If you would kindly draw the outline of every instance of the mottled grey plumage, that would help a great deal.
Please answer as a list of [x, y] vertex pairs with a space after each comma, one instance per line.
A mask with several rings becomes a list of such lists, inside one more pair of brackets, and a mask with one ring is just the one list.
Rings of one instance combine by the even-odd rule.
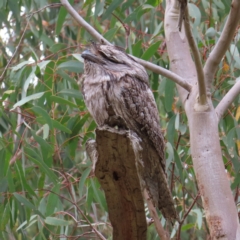
[[[148, 76], [144, 68], [132, 58], [119, 48], [107, 45], [96, 44], [92, 44], [91, 48], [81, 53], [84, 60], [84, 69], [85, 71], [82, 89], [86, 105], [89, 111], [99, 126], [107, 125], [113, 127], [117, 126], [121, 128], [129, 129], [137, 133], [143, 140], [151, 144], [156, 150], [158, 154], [160, 163], [164, 173], [165, 171], [164, 146], [164, 142], [159, 123], [159, 116], [156, 104], [151, 90], [149, 86]], [[163, 189], [162, 193], [168, 195], [167, 199], [171, 198], [170, 190]], [[160, 211], [163, 207], [159, 203]], [[168, 188], [165, 183], [165, 188]], [[174, 207], [172, 202], [171, 206]]]

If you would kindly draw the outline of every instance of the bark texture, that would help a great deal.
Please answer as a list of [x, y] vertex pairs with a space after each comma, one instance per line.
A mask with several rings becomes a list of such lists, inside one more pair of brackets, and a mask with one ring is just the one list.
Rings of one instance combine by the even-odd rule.
[[[151, 201], [156, 205], [162, 202], [162, 213], [173, 217], [169, 219], [176, 219], [176, 214], [175, 209], [172, 210], [173, 201], [167, 185], [166, 176], [159, 162], [154, 161], [158, 154], [153, 146], [143, 141], [133, 131], [118, 130], [111, 128], [98, 128], [96, 131], [96, 143], [92, 140], [88, 142], [87, 146], [88, 152], [95, 166], [95, 174], [99, 181], [105, 193], [108, 206], [109, 217], [113, 227], [113, 240], [135, 240], [146, 239], [147, 226], [144, 206], [143, 195], [144, 188], [148, 193]], [[166, 193], [170, 197], [166, 199]]]
[[128, 136], [125, 131], [123, 131], [116, 133], [114, 131], [102, 130], [97, 129], [96, 132], [96, 144], [98, 155], [95, 170], [95, 174], [99, 181], [105, 193], [106, 199], [108, 206], [109, 217], [113, 228], [113, 240], [132, 239], [146, 239], [146, 235], [147, 227], [143, 199], [140, 184], [134, 159], [136, 158]]

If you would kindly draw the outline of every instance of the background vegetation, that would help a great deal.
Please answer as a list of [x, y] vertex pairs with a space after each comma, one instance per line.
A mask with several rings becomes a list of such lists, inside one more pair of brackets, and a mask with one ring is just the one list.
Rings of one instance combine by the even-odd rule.
[[[0, 79], [1, 83], [0, 94], [0, 183], [0, 239], [97, 239], [99, 230], [107, 239], [111, 239], [112, 229], [108, 218], [107, 207], [103, 192], [91, 169], [91, 163], [85, 152], [85, 143], [88, 138], [93, 138], [96, 125], [87, 111], [79, 88], [83, 71], [83, 61], [81, 53], [89, 43], [91, 36], [72, 19], [58, 1], [44, 0], [38, 1], [24, 0], [20, 1], [10, 0], [1, 0], [0, 5]], [[195, 175], [190, 154], [189, 135], [186, 117], [175, 89], [175, 83], [152, 72], [148, 72], [151, 85], [159, 110], [166, 143], [166, 162], [169, 180], [179, 215], [183, 216], [191, 205], [191, 211], [187, 214], [181, 233], [182, 239], [206, 239], [209, 233], [206, 223], [200, 198], [192, 205], [198, 193]], [[70, 0], [71, 3], [81, 16], [93, 26], [108, 40], [116, 45], [124, 47], [128, 53], [169, 69], [169, 62], [166, 50], [163, 22], [165, 3], [157, 0], [96, 1], [88, 0], [84, 1]], [[189, 4], [190, 15], [192, 19], [193, 32], [204, 62], [218, 39], [230, 9], [229, 0], [198, 1], [192, 0]], [[226, 171], [232, 184], [231, 186], [237, 203], [239, 199], [238, 194], [238, 185], [240, 181], [239, 143], [240, 135], [239, 121], [240, 115], [239, 96], [219, 124], [220, 139]], [[215, 81], [215, 88], [212, 96], [215, 105], [240, 77], [240, 29], [239, 27], [230, 47], [220, 65]], [[148, 239], [158, 239], [157, 234], [153, 225], [148, 229]], [[172, 239], [176, 237], [177, 225], [167, 227], [163, 218], [161, 223], [170, 230]]]

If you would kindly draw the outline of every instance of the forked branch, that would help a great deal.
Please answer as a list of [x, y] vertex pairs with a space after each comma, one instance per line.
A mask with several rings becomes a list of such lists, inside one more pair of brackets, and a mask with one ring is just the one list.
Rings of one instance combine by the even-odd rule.
[[[168, 70], [144, 60], [131, 56], [132, 57], [142, 65], [146, 68], [156, 73], [166, 77], [170, 79], [175, 82], [188, 91], [190, 91], [192, 87], [191, 85], [178, 75]], [[69, 3], [68, 0], [60, 0], [62, 4], [73, 18], [85, 29], [89, 32], [90, 35], [100, 42], [111, 45], [112, 44], [108, 41], [99, 33], [88, 23], [83, 19]]]
[[207, 86], [207, 91], [210, 91], [214, 76], [218, 66], [227, 50], [233, 38], [236, 29], [239, 23], [240, 17], [240, 1], [238, 0], [233, 0], [231, 4], [231, 9], [227, 20], [221, 35], [219, 39], [214, 48], [210, 54], [206, 62], [204, 69], [205, 78]]

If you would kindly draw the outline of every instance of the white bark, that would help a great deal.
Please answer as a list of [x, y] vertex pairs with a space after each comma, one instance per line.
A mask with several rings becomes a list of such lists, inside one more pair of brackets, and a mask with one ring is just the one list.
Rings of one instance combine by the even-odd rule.
[[177, 0], [168, 0], [165, 16], [165, 31], [167, 39], [167, 46], [172, 70], [179, 75], [188, 80], [191, 84], [195, 84], [189, 96], [181, 87], [178, 87], [180, 97], [183, 102], [189, 122], [191, 153], [198, 184], [203, 202], [205, 212], [212, 239], [219, 239], [236, 240], [238, 225], [238, 217], [236, 207], [224, 167], [219, 140], [218, 129], [218, 120], [210, 98], [207, 99], [209, 108], [207, 110], [199, 106], [197, 98], [199, 93], [198, 88], [196, 84], [197, 80], [197, 75], [195, 65], [192, 60], [184, 31], [180, 33], [177, 28], [178, 12], [178, 5]]

